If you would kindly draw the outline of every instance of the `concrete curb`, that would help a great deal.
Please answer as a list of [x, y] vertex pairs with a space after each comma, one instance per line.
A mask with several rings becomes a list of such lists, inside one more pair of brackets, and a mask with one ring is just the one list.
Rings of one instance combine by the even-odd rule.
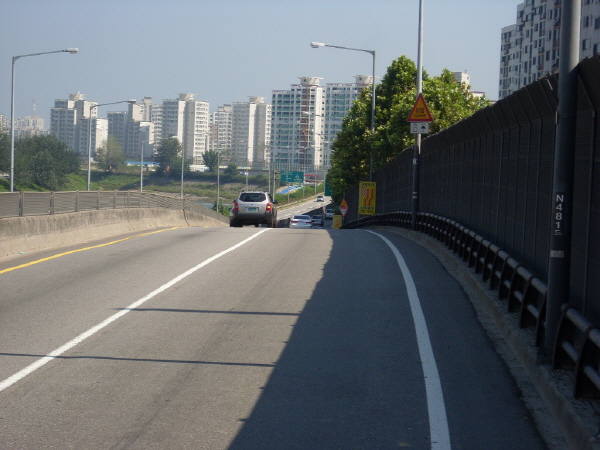
[[[495, 333], [488, 332], [492, 338], [496, 334], [508, 348], [519, 364], [535, 390], [546, 406], [547, 411], [558, 425], [570, 448], [577, 450], [600, 450], [600, 446], [596, 438], [598, 431], [598, 415], [589, 402], [575, 400], [572, 395], [573, 385], [564, 372], [551, 370], [550, 365], [538, 363], [538, 353], [534, 343], [533, 333], [518, 327], [516, 314], [511, 314], [502, 309], [503, 303], [497, 299], [497, 292], [490, 290], [480, 277], [449, 249], [440, 242], [426, 234], [396, 227], [374, 226], [373, 228], [399, 234], [419, 244], [437, 256], [445, 267], [464, 288], [478, 314], [484, 312], [493, 324]], [[481, 323], [487, 329], [489, 324]]]
[[207, 216], [187, 211], [156, 208], [132, 208], [128, 209], [114, 209], [42, 216], [34, 216], [0, 219], [0, 258], [26, 252], [56, 248], [67, 245], [76, 244], [129, 232], [162, 227], [182, 226], [224, 227], [228, 225], [228, 221], [223, 221]]

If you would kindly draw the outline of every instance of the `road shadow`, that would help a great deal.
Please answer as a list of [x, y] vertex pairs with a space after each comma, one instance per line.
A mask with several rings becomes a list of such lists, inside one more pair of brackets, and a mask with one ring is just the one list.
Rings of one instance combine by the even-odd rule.
[[359, 256], [365, 249], [361, 243], [346, 237], [355, 230], [331, 230], [333, 247], [322, 277], [298, 319], [288, 342], [250, 416], [240, 419], [244, 424], [229, 449], [351, 449], [426, 448], [428, 441], [427, 417], [421, 412], [426, 411], [422, 383], [405, 365], [418, 366], [419, 357], [415, 346], [402, 343], [402, 333], [415, 335], [408, 304], [379, 286], [394, 284], [396, 292], [406, 292], [403, 283], [399, 278], [397, 268], [382, 267], [374, 272], [370, 266], [378, 261], [364, 261]]

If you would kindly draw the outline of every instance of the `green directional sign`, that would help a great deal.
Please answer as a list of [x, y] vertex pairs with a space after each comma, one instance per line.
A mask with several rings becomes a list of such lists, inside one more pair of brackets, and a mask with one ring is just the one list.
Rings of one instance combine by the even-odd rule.
[[281, 182], [292, 183], [302, 183], [304, 180], [304, 172], [298, 171], [281, 171]]
[[332, 194], [328, 179], [327, 177], [325, 180], [325, 184], [324, 195], [329, 196], [333, 195]]

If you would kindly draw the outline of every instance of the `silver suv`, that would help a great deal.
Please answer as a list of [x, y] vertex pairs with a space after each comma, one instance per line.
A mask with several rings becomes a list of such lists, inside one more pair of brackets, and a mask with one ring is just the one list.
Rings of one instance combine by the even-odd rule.
[[268, 192], [250, 191], [252, 192], [242, 192], [234, 203], [230, 213], [230, 227], [241, 227], [245, 225], [254, 225], [258, 228], [261, 224], [265, 224], [271, 228], [277, 228], [277, 209], [275, 206], [277, 203]]

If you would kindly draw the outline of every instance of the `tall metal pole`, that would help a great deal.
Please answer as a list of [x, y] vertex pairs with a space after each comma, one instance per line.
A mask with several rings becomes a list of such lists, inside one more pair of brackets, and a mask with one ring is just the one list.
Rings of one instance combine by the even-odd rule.
[[[413, 190], [412, 205], [411, 226], [412, 230], [416, 229], [417, 217], [419, 210], [419, 193], [420, 171], [421, 134], [415, 134], [415, 140], [413, 158]], [[423, 0], [419, 0], [419, 15], [418, 38], [417, 81], [416, 79], [417, 97], [422, 93], [422, 67], [423, 45]]]
[[11, 93], [11, 140], [10, 163], [10, 192], [14, 192], [14, 171], [15, 161], [14, 150], [15, 146], [14, 129], [14, 107], [15, 85], [15, 63], [18, 57], [12, 57], [12, 70]]
[[[371, 125], [372, 139], [374, 138], [375, 128], [375, 110], [376, 102], [375, 79], [376, 52], [372, 51], [373, 60], [372, 83], [372, 95], [371, 118]], [[373, 142], [371, 142], [370, 166], [369, 177], [369, 181], [373, 181], [374, 164], [373, 159]]]
[[15, 133], [14, 126], [15, 122], [14, 111], [15, 85], [15, 65], [17, 60], [24, 57], [44, 55], [44, 54], [61, 53], [67, 52], [71, 54], [76, 54], [79, 50], [76, 48], [68, 48], [68, 49], [22, 55], [12, 56], [12, 68], [11, 91], [11, 128], [10, 161], [10, 192], [14, 192], [14, 187], [15, 149]]
[[571, 226], [573, 205], [574, 149], [576, 130], [578, 75], [581, 5], [581, 0], [563, 0], [560, 39], [560, 53], [558, 99], [558, 106], [553, 175], [553, 197], [549, 260], [545, 342], [545, 358], [552, 358], [561, 312], [561, 305], [569, 301], [571, 242]]
[[107, 103], [92, 105], [90, 107], [90, 113], [88, 131], [88, 143], [87, 176], [87, 191], [90, 191], [91, 183], [91, 157], [92, 143], [91, 139], [92, 133], [92, 110], [97, 108], [100, 106], [104, 106], [117, 104], [124, 103], [128, 103], [132, 104], [136, 103], [136, 100], [131, 100], [127, 100]]
[[92, 133], [92, 110], [100, 105], [90, 105], [90, 111], [88, 123], [88, 147], [87, 170], [87, 191], [90, 191], [91, 181], [91, 151], [92, 145], [91, 141]]
[[[310, 44], [312, 48], [327, 47], [342, 49], [365, 52], [371, 54], [373, 58], [373, 69], [372, 92], [371, 122], [371, 130], [374, 134], [375, 126], [375, 104], [376, 100], [375, 91], [375, 73], [376, 55], [376, 51], [372, 50], [353, 48], [341, 46], [331, 45], [318, 42], [313, 42]], [[373, 182], [373, 170], [374, 166], [373, 159], [373, 144], [371, 144], [371, 152], [369, 160], [369, 180]]]
[[185, 148], [182, 143], [181, 150], [182, 163], [181, 168], [181, 193], [180, 198], [183, 199], [184, 197], [183, 191], [184, 191], [183, 187], [184, 173], [184, 168], [185, 152]]
[[220, 211], [219, 207], [220, 187], [220, 148], [217, 153], [218, 157], [217, 172], [217, 190], [216, 209], [217, 213], [221, 212]]
[[143, 191], [143, 183], [144, 157], [144, 142], [146, 141], [142, 141], [141, 144], [141, 156], [140, 160], [141, 164], [140, 173], [140, 193], [144, 192]]

